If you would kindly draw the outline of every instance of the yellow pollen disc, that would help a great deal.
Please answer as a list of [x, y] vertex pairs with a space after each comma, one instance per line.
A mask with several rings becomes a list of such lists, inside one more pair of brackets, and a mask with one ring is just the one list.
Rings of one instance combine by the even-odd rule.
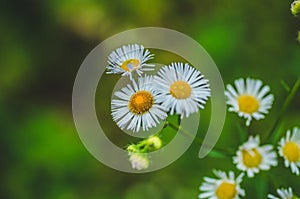
[[239, 107], [239, 111], [246, 113], [251, 114], [258, 111], [259, 107], [259, 101], [255, 97], [248, 95], [242, 95], [237, 98], [238, 103]]
[[131, 71], [137, 69], [139, 64], [139, 60], [137, 59], [130, 59], [125, 61], [121, 64], [120, 68], [121, 67], [123, 70], [127, 71]]
[[191, 88], [189, 84], [183, 81], [180, 80], [175, 82], [170, 85], [170, 92], [173, 97], [179, 99], [185, 99], [189, 97], [190, 97], [192, 89]]
[[242, 156], [244, 165], [249, 168], [257, 167], [261, 164], [262, 160], [262, 156], [261, 155], [257, 150], [258, 149], [253, 149], [249, 151], [246, 150], [242, 150]]
[[135, 114], [143, 114], [149, 111], [150, 110], [154, 103], [154, 99], [151, 93], [147, 91], [139, 91], [137, 92], [131, 96], [128, 106], [130, 111]]
[[222, 182], [219, 186], [216, 191], [216, 194], [219, 199], [231, 199], [235, 198], [237, 192], [236, 187], [236, 185], [231, 183], [226, 182]]
[[283, 153], [286, 158], [287, 159], [291, 162], [296, 162], [300, 161], [300, 149], [298, 144], [294, 142], [291, 141], [286, 143], [282, 150], [283, 150]]

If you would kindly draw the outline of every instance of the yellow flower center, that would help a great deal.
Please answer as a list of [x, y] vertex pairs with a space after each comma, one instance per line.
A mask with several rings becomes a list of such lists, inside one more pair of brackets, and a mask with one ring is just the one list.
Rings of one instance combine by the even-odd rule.
[[135, 114], [143, 114], [149, 111], [153, 105], [154, 103], [154, 99], [151, 93], [143, 90], [144, 91], [139, 91], [132, 95], [129, 101], [129, 102], [128, 106], [130, 111]]
[[130, 71], [137, 69], [139, 65], [139, 60], [137, 59], [130, 59], [125, 61], [121, 64], [121, 65], [120, 67], [124, 70], [129, 72]]
[[237, 191], [236, 189], [236, 185], [235, 184], [226, 182], [222, 182], [219, 186], [216, 191], [216, 194], [219, 199], [231, 199], [235, 198]]
[[255, 97], [248, 95], [242, 95], [238, 97], [237, 102], [238, 100], [239, 110], [242, 112], [246, 113], [251, 114], [257, 111], [258, 111], [259, 107], [259, 102]]
[[290, 141], [291, 142], [287, 142], [283, 148], [283, 153], [286, 158], [287, 159], [291, 162], [296, 162], [300, 161], [300, 149], [298, 144], [294, 142]]
[[189, 84], [183, 81], [180, 80], [175, 82], [170, 85], [170, 92], [173, 97], [179, 99], [184, 99], [188, 98], [191, 94], [192, 89], [191, 88]]
[[257, 150], [258, 149], [253, 149], [249, 151], [246, 150], [242, 150], [242, 156], [244, 165], [249, 168], [257, 167], [261, 164], [262, 160], [262, 156], [261, 155]]

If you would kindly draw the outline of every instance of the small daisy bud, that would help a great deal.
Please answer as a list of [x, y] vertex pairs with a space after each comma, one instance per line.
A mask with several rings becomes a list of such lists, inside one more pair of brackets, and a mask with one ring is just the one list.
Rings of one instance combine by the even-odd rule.
[[131, 163], [132, 168], [137, 170], [141, 170], [146, 169], [149, 167], [149, 163], [150, 163], [148, 158], [146, 154], [131, 153], [133, 154], [128, 154], [130, 155], [129, 160]]
[[157, 136], [152, 136], [150, 137], [146, 140], [147, 144], [155, 149], [160, 149], [162, 147], [162, 143], [161, 139]]
[[298, 16], [298, 15], [300, 12], [300, 0], [294, 0], [296, 1], [292, 2], [291, 7], [291, 11], [294, 16]]

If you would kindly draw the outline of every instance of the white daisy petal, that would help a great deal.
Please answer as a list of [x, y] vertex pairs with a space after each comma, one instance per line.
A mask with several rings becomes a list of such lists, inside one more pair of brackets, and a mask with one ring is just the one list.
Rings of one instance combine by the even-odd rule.
[[265, 117], [264, 114], [267, 114], [272, 105], [275, 97], [271, 94], [267, 94], [270, 90], [270, 86], [263, 86], [262, 80], [258, 80], [249, 78], [245, 79], [241, 78], [234, 81], [234, 83], [236, 90], [234, 89], [232, 85], [227, 85], [227, 90], [225, 91], [225, 95], [227, 98], [227, 103], [229, 106], [228, 110], [231, 112], [237, 112], [238, 116], [246, 119], [246, 125], [249, 126], [253, 118], [257, 120], [263, 119]]
[[169, 111], [171, 115], [175, 113], [180, 114], [182, 118], [187, 117], [191, 114], [196, 112], [200, 109], [204, 107], [204, 105], [210, 96], [210, 90], [208, 80], [204, 79], [200, 72], [188, 64], [178, 63], [172, 63], [168, 66], [165, 66], [158, 71], [157, 76], [154, 77], [154, 85], [156, 90], [158, 91], [159, 97], [158, 101]]
[[280, 198], [270, 194], [268, 194], [268, 198], [271, 199], [292, 199], [294, 196], [293, 192], [291, 187], [287, 188], [289, 189], [285, 189], [283, 188], [277, 189], [277, 193], [280, 197]]

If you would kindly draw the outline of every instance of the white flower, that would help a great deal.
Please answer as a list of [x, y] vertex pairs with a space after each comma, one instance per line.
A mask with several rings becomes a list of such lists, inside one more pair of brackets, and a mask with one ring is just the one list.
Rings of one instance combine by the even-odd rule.
[[277, 188], [277, 192], [280, 197], [280, 198], [274, 196], [270, 194], [268, 194], [268, 198], [271, 199], [291, 199], [295, 198], [296, 199], [296, 197], [294, 197], [293, 193], [292, 188], [289, 187], [288, 189], [282, 189], [284, 188], [278, 189]]
[[240, 170], [248, 172], [247, 173], [248, 177], [253, 177], [255, 173], [258, 173], [260, 169], [261, 170], [269, 170], [271, 166], [276, 166], [277, 164], [276, 153], [272, 151], [273, 147], [272, 145], [268, 145], [260, 146], [260, 141], [259, 136], [254, 137], [250, 136], [248, 140], [248, 141], [241, 145], [236, 153], [236, 155], [233, 159], [234, 164], [237, 164], [237, 168]]
[[180, 114], [182, 118], [188, 116], [193, 113], [198, 112], [199, 108], [203, 108], [210, 95], [210, 90], [208, 80], [203, 78], [203, 75], [199, 71], [192, 67], [187, 64], [179, 63], [171, 63], [171, 65], [164, 67], [158, 71], [158, 75], [154, 77], [155, 83], [155, 87], [158, 92], [160, 96], [159, 101], [170, 113], [172, 116], [176, 111], [176, 114]]
[[227, 103], [230, 107], [229, 106], [229, 111], [238, 113], [239, 116], [246, 119], [246, 125], [249, 126], [252, 119], [253, 118], [257, 120], [263, 119], [265, 117], [264, 114], [267, 114], [269, 109], [270, 109], [274, 100], [274, 96], [267, 93], [271, 90], [269, 86], [262, 86], [263, 84], [261, 80], [258, 80], [247, 78], [246, 81], [242, 78], [235, 80], [234, 84], [237, 90], [234, 89], [232, 85], [227, 85], [227, 91], [224, 92], [227, 98]]
[[299, 175], [300, 160], [300, 129], [294, 126], [292, 136], [290, 130], [288, 130], [285, 139], [284, 137], [280, 139], [278, 150], [279, 148], [279, 155], [284, 158], [284, 163], [286, 167], [291, 167], [292, 173], [294, 173], [297, 175]]
[[152, 80], [152, 76], [146, 76], [138, 79], [138, 83], [136, 83], [134, 79], [131, 86], [130, 84], [118, 91], [114, 95], [119, 99], [113, 99], [111, 103], [112, 109], [112, 118], [122, 130], [126, 129], [129, 130], [133, 130], [134, 132], [138, 132], [141, 126], [143, 130], [148, 130], [149, 128], [154, 127], [160, 122], [159, 119], [164, 120], [167, 116], [166, 112], [165, 112], [163, 107], [157, 102], [157, 94], [151, 85]]
[[225, 172], [219, 171], [215, 171], [214, 169], [214, 174], [219, 178], [217, 179], [206, 177], [204, 177], [204, 181], [202, 185], [200, 187], [200, 191], [204, 192], [198, 195], [200, 199], [206, 198], [211, 199], [237, 199], [241, 198], [238, 196], [245, 196], [245, 192], [240, 186], [244, 174], [243, 173], [239, 175], [235, 180], [235, 177], [234, 172], [230, 171], [228, 177]]
[[140, 170], [146, 169], [148, 168], [150, 163], [148, 158], [146, 154], [136, 153], [129, 153], [129, 161], [131, 162], [131, 166], [133, 169]]
[[151, 59], [153, 59], [154, 55], [150, 53], [147, 49], [144, 49], [144, 46], [135, 44], [128, 44], [130, 45], [120, 47], [114, 51], [108, 56], [108, 60], [109, 66], [107, 66], [107, 74], [122, 74], [122, 76], [130, 76], [131, 81], [132, 79], [132, 72], [136, 72], [140, 77], [144, 70], [145, 71], [149, 71], [154, 69], [154, 64], [147, 64], [146, 62], [150, 60]]

